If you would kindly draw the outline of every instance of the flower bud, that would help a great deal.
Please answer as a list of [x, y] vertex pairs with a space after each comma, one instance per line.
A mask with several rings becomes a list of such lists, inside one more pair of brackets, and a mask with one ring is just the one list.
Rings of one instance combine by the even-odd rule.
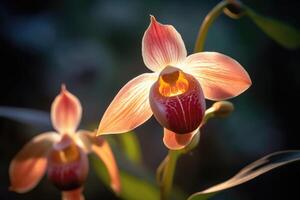
[[88, 172], [88, 161], [87, 156], [82, 149], [78, 147], [75, 143], [69, 136], [65, 135], [60, 142], [56, 144], [50, 152], [48, 156], [48, 168], [47, 175], [48, 173], [48, 178], [59, 190], [64, 191], [74, 190], [75, 189], [80, 188], [86, 179]]
[[234, 107], [232, 103], [227, 101], [221, 101], [214, 103], [212, 106], [212, 107], [214, 110], [213, 112], [214, 116], [219, 117], [226, 117], [232, 113], [234, 109]]

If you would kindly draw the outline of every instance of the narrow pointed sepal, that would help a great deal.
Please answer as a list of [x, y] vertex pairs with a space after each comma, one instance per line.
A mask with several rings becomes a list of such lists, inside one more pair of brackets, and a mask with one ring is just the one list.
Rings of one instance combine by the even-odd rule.
[[82, 108], [80, 102], [77, 97], [76, 97], [68, 91], [64, 85], [63, 85], [60, 93], [55, 99], [52, 104], [51, 111], [51, 117], [52, 123], [54, 127], [58, 132], [62, 134], [69, 133], [74, 133], [78, 126], [80, 122], [82, 113]]
[[183, 41], [180, 34], [176, 30], [173, 26], [169, 25], [165, 25], [160, 23], [156, 20], [154, 16], [150, 16], [151, 22], [143, 37], [142, 44], [142, 53], [145, 65], [152, 71], [157, 71], [161, 70], [168, 65], [176, 66], [178, 64], [184, 61], [187, 55], [186, 49]]
[[105, 166], [107, 170], [110, 177], [110, 185], [113, 191], [117, 194], [119, 194], [121, 190], [121, 184], [119, 170], [115, 159], [112, 151], [109, 144], [105, 139], [100, 136], [101, 137], [96, 137], [94, 133], [86, 131], [82, 131], [78, 132], [78, 134], [79, 135], [78, 140], [80, 140], [87, 152], [92, 152], [97, 155], [99, 159], [101, 159]]

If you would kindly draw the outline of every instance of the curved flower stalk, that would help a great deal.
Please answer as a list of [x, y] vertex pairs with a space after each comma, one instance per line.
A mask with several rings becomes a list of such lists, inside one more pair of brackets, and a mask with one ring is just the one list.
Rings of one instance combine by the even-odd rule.
[[164, 144], [170, 149], [174, 150], [183, 148], [190, 143], [194, 136], [198, 131], [200, 125], [203, 119], [205, 110], [205, 99], [216, 100], [221, 100], [231, 98], [240, 94], [244, 91], [252, 84], [249, 75], [239, 63], [233, 59], [220, 53], [214, 52], [205, 52], [197, 53], [187, 56], [187, 52], [183, 41], [180, 35], [173, 26], [161, 24], [151, 15], [151, 22], [143, 37], [142, 44], [142, 54], [145, 65], [154, 73], [145, 73], [138, 76], [127, 83], [119, 92], [107, 109], [99, 125], [97, 135], [111, 134], [115, 134], [127, 132], [139, 126], [149, 119], [153, 113], [157, 120], [164, 128]]
[[111, 186], [114, 192], [119, 193], [121, 188], [118, 168], [109, 145], [103, 138], [96, 138], [92, 132], [84, 130], [76, 131], [81, 119], [82, 111], [81, 105], [78, 99], [68, 91], [63, 84], [61, 91], [52, 104], [51, 111], [51, 118], [53, 126], [57, 132], [46, 132], [34, 137], [30, 142], [26, 144], [23, 148], [14, 158], [10, 164], [9, 171], [10, 179], [11, 183], [10, 190], [20, 193], [24, 193], [34, 188], [46, 172], [49, 180], [62, 192], [62, 199], [67, 200], [75, 200], [84, 199], [82, 194], [83, 186], [87, 176], [89, 168], [87, 154], [94, 153], [103, 161], [109, 173], [111, 182]]

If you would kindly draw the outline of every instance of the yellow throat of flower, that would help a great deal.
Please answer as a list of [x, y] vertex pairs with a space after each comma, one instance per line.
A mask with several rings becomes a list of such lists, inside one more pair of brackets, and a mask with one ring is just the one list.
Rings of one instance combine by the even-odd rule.
[[63, 147], [64, 148], [57, 149], [54, 151], [52, 151], [51, 156], [54, 161], [58, 163], [64, 164], [72, 162], [80, 159], [80, 152], [78, 148], [74, 142], [72, 141], [70, 141], [70, 142]]
[[183, 72], [179, 69], [174, 67], [168, 66], [160, 73], [159, 80], [159, 92], [162, 96], [169, 97], [176, 96], [184, 93], [188, 90], [189, 86], [188, 80], [186, 78]]

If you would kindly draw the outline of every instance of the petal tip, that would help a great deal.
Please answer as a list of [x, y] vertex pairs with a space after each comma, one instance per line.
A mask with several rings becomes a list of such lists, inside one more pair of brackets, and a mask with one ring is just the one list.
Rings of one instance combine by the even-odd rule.
[[157, 21], [154, 15], [150, 14], [150, 22], [153, 23], [157, 22]]
[[67, 91], [66, 84], [63, 83], [61, 86], [61, 92], [66, 92]]
[[126, 84], [118, 93], [108, 107], [105, 112], [98, 126], [97, 135], [112, 134], [117, 134], [126, 132], [130, 131], [134, 129], [145, 122], [152, 116], [152, 112], [150, 106], [148, 98], [151, 86], [157, 79], [157, 75], [154, 73], [145, 73], [133, 79]]
[[99, 128], [96, 133], [96, 137], [99, 136], [103, 135], [103, 133]]
[[51, 109], [51, 117], [52, 123], [54, 127], [58, 132], [62, 132], [75, 131], [80, 121], [82, 113], [82, 109], [81, 104], [78, 98], [67, 90], [65, 84], [61, 84], [61, 90], [59, 95], [57, 95], [52, 104]]
[[145, 64], [150, 70], [155, 71], [159, 71], [168, 65], [175, 66], [185, 60], [187, 54], [185, 46], [180, 34], [177, 31], [172, 25], [164, 24], [158, 22], [154, 16], [150, 14], [150, 23], [147, 29], [144, 34], [142, 42], [142, 51], [143, 59]]
[[148, 29], [152, 29], [160, 25], [162, 24], [157, 21], [155, 16], [151, 14], [150, 15], [150, 23]]
[[252, 85], [252, 81], [249, 75], [248, 74], [247, 85], [248, 83], [248, 88]]
[[100, 136], [110, 134], [113, 132], [108, 131], [106, 127], [105, 129], [104, 123], [102, 123], [102, 119], [97, 130], [95, 130], [95, 136]]
[[8, 191], [18, 193], [20, 194], [28, 192], [31, 188], [18, 188], [11, 185], [11, 186], [8, 187]]
[[17, 189], [12, 186], [9, 186], [8, 189], [8, 191], [13, 192], [20, 193], [24, 193], [24, 191], [21, 191]]
[[110, 185], [113, 191], [118, 195], [120, 195], [121, 191], [121, 187], [120, 184], [112, 183], [110, 184], [112, 185]]
[[[102, 125], [101, 127], [99, 126], [98, 130], [95, 131], [95, 136], [98, 137], [105, 135], [116, 134], [118, 134], [123, 133], [128, 131], [121, 131], [123, 130], [115, 131], [111, 130], [108, 128], [102, 127]], [[101, 125], [101, 122], [100, 124]]]
[[191, 74], [195, 76], [199, 81], [202, 87], [204, 94], [207, 99], [214, 100], [222, 100], [229, 99], [235, 97], [239, 95], [248, 89], [252, 84], [251, 78], [248, 73], [239, 62], [230, 57], [220, 53], [216, 52], [200, 52], [202, 53], [191, 54], [187, 59], [187, 64], [185, 69]]

